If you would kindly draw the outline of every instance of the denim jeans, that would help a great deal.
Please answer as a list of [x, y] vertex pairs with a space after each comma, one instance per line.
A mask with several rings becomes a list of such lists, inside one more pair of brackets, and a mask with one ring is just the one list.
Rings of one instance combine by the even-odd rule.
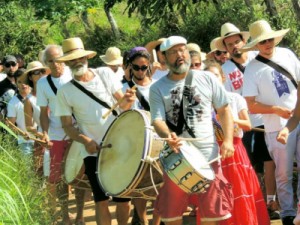
[[[275, 176], [277, 188], [277, 193], [279, 201], [281, 208], [281, 217], [292, 216], [296, 216], [296, 211], [293, 206], [294, 200], [292, 183], [293, 177], [293, 165], [295, 157], [299, 167], [300, 165], [300, 125], [292, 132], [290, 134], [286, 145], [279, 143], [276, 139], [278, 132], [270, 132], [265, 134], [266, 142], [270, 155], [274, 161], [276, 167], [275, 172]], [[298, 186], [297, 195], [299, 200], [300, 194], [300, 187], [298, 181]]]

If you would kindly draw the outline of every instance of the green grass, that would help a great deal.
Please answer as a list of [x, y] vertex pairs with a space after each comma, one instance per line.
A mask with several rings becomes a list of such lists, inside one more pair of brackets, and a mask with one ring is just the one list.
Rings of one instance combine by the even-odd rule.
[[9, 134], [5, 135], [0, 134], [0, 141], [1, 144], [0, 149], [0, 225], [8, 225], [12, 224], [17, 225], [47, 225], [51, 224], [51, 215], [49, 215], [49, 209], [47, 203], [47, 198], [48, 194], [45, 188], [42, 188], [42, 183], [41, 179], [37, 177], [32, 168], [33, 162], [31, 156], [24, 156], [18, 148], [13, 137]]

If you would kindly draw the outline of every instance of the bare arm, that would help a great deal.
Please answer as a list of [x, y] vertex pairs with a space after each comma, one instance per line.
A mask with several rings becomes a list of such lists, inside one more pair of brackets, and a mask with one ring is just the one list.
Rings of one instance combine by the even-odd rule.
[[17, 123], [16, 122], [16, 117], [7, 117], [8, 120], [13, 124]]
[[24, 112], [25, 122], [26, 130], [31, 133], [36, 134], [37, 132], [36, 128], [34, 127], [33, 118], [33, 110], [30, 100], [27, 98], [26, 97], [24, 104]]
[[234, 119], [234, 123], [235, 123], [242, 129], [246, 131], [252, 130], [251, 129], [251, 124], [248, 113], [246, 109], [242, 109], [244, 110], [239, 111], [238, 115], [238, 119]]
[[136, 97], [135, 96], [136, 91], [131, 89], [127, 89], [125, 94], [123, 94], [121, 90], [118, 91], [114, 93], [114, 96], [117, 101], [121, 103], [120, 104], [119, 107], [123, 110], [127, 110], [131, 108], [132, 105], [135, 100]]
[[278, 141], [283, 144], [286, 144], [289, 133], [293, 131], [298, 125], [300, 120], [300, 86], [298, 83], [297, 94], [297, 100], [295, 108], [292, 116], [288, 121], [286, 125], [279, 133], [277, 137], [277, 141]]
[[222, 127], [224, 134], [224, 139], [220, 148], [222, 159], [233, 156], [234, 152], [233, 141], [233, 122], [232, 113], [230, 108], [229, 105], [227, 105], [217, 109], [217, 113], [219, 116], [220, 123]]
[[49, 138], [48, 134], [49, 124], [48, 107], [46, 106], [42, 106], [44, 107], [40, 107], [41, 112], [40, 113], [40, 122], [43, 134], [44, 135], [43, 140], [47, 141], [48, 142], [50, 141]]
[[290, 118], [292, 114], [292, 110], [290, 110], [286, 108], [278, 106], [267, 105], [256, 101], [256, 97], [254, 96], [250, 96], [252, 97], [245, 97], [246, 101], [248, 105], [249, 110], [251, 113], [268, 114], [275, 114], [283, 118], [288, 119]]
[[92, 139], [84, 135], [77, 130], [73, 125], [72, 116], [61, 116], [61, 118], [62, 126], [66, 134], [72, 139], [85, 145], [86, 151], [90, 153], [91, 154], [98, 152], [100, 149], [99, 145]]

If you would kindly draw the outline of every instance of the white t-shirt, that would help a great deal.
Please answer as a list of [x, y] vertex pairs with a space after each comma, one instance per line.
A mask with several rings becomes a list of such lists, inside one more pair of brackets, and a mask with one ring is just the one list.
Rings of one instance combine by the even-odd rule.
[[[215, 75], [208, 71], [190, 70], [190, 73], [193, 73], [193, 80], [190, 87], [183, 92], [185, 81], [185, 79], [177, 81], [170, 80], [167, 76], [163, 77], [152, 85], [150, 89], [150, 107], [152, 121], [159, 120], [165, 121], [167, 120], [176, 126], [179, 121], [179, 116], [181, 100], [184, 93], [189, 103], [186, 112], [187, 122], [190, 128], [193, 130], [196, 137], [202, 139], [199, 141], [193, 141], [192, 144], [196, 146], [203, 154], [207, 160], [211, 160], [217, 157], [218, 153], [218, 147], [214, 133], [212, 119], [212, 107], [217, 109], [230, 103], [227, 94], [224, 88], [217, 79]], [[180, 137], [191, 137], [185, 129]]]
[[[249, 63], [245, 70], [243, 94], [246, 97], [251, 97], [256, 96], [256, 101], [264, 104], [284, 107], [292, 110], [295, 106], [297, 98], [297, 90], [289, 79], [269, 66], [255, 59]], [[276, 47], [273, 57], [269, 59], [278, 64], [282, 67], [289, 71], [296, 81], [300, 82], [300, 64], [298, 59], [293, 52], [285, 48]], [[287, 120], [280, 117], [274, 114], [263, 114], [263, 119], [266, 132], [273, 132], [281, 130], [286, 124]]]
[[168, 68], [167, 70], [162, 70], [156, 69], [154, 73], [151, 78], [152, 78], [152, 79], [154, 82], [165, 76], [169, 73], [169, 72]]
[[[239, 115], [238, 115], [240, 111], [245, 110], [247, 111], [248, 109], [246, 101], [242, 96], [236, 93], [229, 92], [226, 94], [228, 94], [230, 101], [230, 105], [232, 113], [234, 119], [239, 119]], [[237, 126], [235, 126], [234, 129], [234, 137], [237, 137], [242, 138], [243, 136], [243, 130]]]
[[[63, 116], [71, 116], [73, 112], [76, 119], [80, 131], [85, 135], [91, 138], [100, 144], [109, 126], [115, 117], [112, 114], [104, 120], [101, 116], [110, 110], [104, 107], [77, 88], [71, 83], [69, 82], [58, 90], [55, 115], [58, 117]], [[103, 67], [96, 69], [89, 69], [96, 75], [90, 82], [77, 82], [90, 91], [97, 97], [111, 106], [116, 102], [112, 95], [122, 88], [121, 84], [113, 73], [112, 69]], [[90, 155], [85, 149], [81, 149], [81, 153], [84, 158], [88, 156], [96, 156], [97, 154]]]
[[[222, 69], [225, 75], [226, 80], [225, 81], [224, 85], [226, 90], [230, 92], [238, 93], [238, 94], [242, 95], [243, 85], [243, 72], [239, 70], [239, 69], [231, 60], [227, 60], [222, 66]], [[261, 114], [253, 114], [249, 113], [249, 117], [252, 125], [254, 127], [261, 126], [263, 123]], [[247, 53], [248, 55], [247, 61], [243, 64], [241, 65], [245, 67], [246, 67], [250, 61], [256, 57], [258, 53], [257, 51], [251, 51]]]
[[[9, 102], [7, 106], [7, 117], [11, 117], [16, 118], [16, 123], [17, 127], [21, 129], [22, 131], [27, 132], [25, 122], [24, 110], [24, 106], [23, 101], [22, 103], [16, 95], [9, 101]], [[18, 144], [24, 143], [27, 142], [34, 142], [31, 140], [25, 140], [22, 136], [18, 136]]]
[[4, 80], [7, 76], [5, 73], [0, 73], [0, 81]]
[[[145, 86], [143, 86], [137, 85], [133, 80], [133, 82], [136, 86], [137, 88], [144, 97], [147, 102], [149, 103], [149, 93], [151, 85], [154, 83], [152, 79], [152, 82]], [[134, 109], [140, 109], [144, 110], [144, 109], [139, 100], [138, 99], [137, 97], [134, 103], [131, 108]], [[130, 88], [127, 82], [123, 84], [123, 87], [122, 90], [124, 94], [128, 88]]]
[[[62, 127], [60, 118], [54, 115], [56, 102], [56, 96], [50, 86], [47, 80], [47, 77], [43, 77], [37, 81], [37, 105], [41, 107], [43, 107], [48, 106], [50, 110], [49, 115], [49, 128], [48, 133], [50, 140], [63, 140], [65, 137], [65, 133]], [[51, 77], [52, 80], [57, 89], [58, 89], [72, 79], [72, 77], [70, 73], [70, 70], [65, 70], [63, 75], [57, 78]]]
[[120, 66], [119, 66], [117, 71], [115, 72], [110, 68], [107, 66], [102, 66], [104, 67], [100, 67], [96, 69], [106, 68], [110, 69], [112, 72], [111, 74], [117, 78], [118, 80], [122, 81], [123, 79], [123, 77], [125, 73], [122, 67]]

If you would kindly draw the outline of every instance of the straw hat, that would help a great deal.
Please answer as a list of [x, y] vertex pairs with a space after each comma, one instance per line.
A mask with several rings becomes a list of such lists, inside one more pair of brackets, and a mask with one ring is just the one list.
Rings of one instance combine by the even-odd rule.
[[226, 49], [223, 43], [223, 40], [228, 37], [238, 34], [242, 35], [242, 36], [246, 43], [247, 41], [248, 40], [250, 35], [249, 32], [243, 31], [242, 32], [234, 25], [230, 23], [226, 23], [221, 26], [221, 37], [218, 38], [215, 43], [215, 47], [219, 50], [222, 51], [226, 51]]
[[101, 55], [100, 57], [103, 62], [108, 65], [121, 65], [123, 62], [123, 57], [121, 56], [121, 52], [119, 48], [115, 47], [109, 47], [106, 51], [105, 55]]
[[84, 46], [81, 39], [79, 37], [75, 37], [73, 38], [65, 39], [62, 43], [62, 47], [64, 55], [63, 56], [56, 59], [55, 61], [59, 62], [63, 62], [72, 60], [84, 57], [85, 56], [89, 57], [87, 58], [89, 59], [94, 57], [97, 53], [93, 51], [88, 51], [84, 49]]
[[187, 46], [187, 48], [189, 52], [191, 51], [195, 51], [199, 53], [201, 57], [202, 62], [203, 61], [206, 60], [206, 53], [201, 51], [201, 49], [199, 45], [195, 43], [188, 43]]
[[45, 75], [47, 75], [51, 73], [51, 72], [50, 68], [46, 67], [39, 61], [33, 61], [29, 63], [28, 64], [26, 70], [24, 72], [21, 77], [25, 79], [27, 84], [28, 82], [28, 76], [31, 71], [39, 70], [44, 69], [45, 71]]
[[270, 25], [267, 21], [263, 20], [258, 20], [250, 25], [249, 29], [251, 38], [251, 42], [247, 44], [240, 50], [245, 51], [253, 50], [258, 43], [264, 40], [270, 39], [274, 38], [274, 42], [276, 46], [277, 45], [287, 33], [290, 29], [285, 29], [277, 31], [272, 30], [272, 29]]
[[214, 59], [214, 57], [213, 53], [218, 50], [220, 50], [216, 48], [216, 41], [218, 40], [218, 36], [217, 38], [214, 38], [210, 43], [210, 47], [211, 51], [208, 53], [207, 54], [207, 58], [210, 59]]

